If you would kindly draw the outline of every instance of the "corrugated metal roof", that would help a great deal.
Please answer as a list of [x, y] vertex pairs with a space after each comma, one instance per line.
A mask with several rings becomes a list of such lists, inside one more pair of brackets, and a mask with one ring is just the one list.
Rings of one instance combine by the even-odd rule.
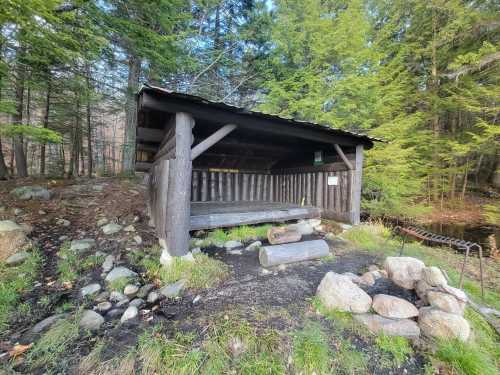
[[140, 89], [139, 94], [146, 89], [159, 93], [168, 95], [172, 97], [187, 100], [194, 103], [199, 103], [208, 105], [235, 113], [240, 114], [254, 116], [271, 120], [286, 122], [292, 125], [311, 127], [313, 127], [318, 130], [326, 131], [334, 134], [351, 136], [371, 143], [375, 141], [382, 142], [386, 142], [382, 139], [368, 136], [368, 135], [352, 132], [332, 127], [326, 124], [322, 124], [290, 118], [281, 117], [280, 115], [269, 114], [257, 111], [249, 110], [245, 108], [235, 106], [224, 102], [212, 101], [199, 96], [177, 92], [148, 84], [144, 84], [142, 88]]

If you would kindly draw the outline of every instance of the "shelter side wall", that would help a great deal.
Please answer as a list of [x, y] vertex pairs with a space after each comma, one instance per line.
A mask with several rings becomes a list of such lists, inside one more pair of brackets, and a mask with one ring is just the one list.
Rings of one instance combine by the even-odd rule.
[[351, 190], [354, 172], [347, 170], [326, 171], [328, 170], [310, 171], [291, 170], [269, 173], [229, 171], [219, 171], [207, 169], [195, 169], [192, 174], [191, 197], [191, 202], [219, 201], [223, 202], [240, 201], [268, 201], [313, 206], [321, 208], [323, 212], [323, 217], [346, 221], [350, 221], [351, 195]]

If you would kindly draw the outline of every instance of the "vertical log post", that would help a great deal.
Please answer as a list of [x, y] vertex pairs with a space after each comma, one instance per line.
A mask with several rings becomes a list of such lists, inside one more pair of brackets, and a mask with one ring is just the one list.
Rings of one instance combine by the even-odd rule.
[[191, 152], [191, 145], [193, 140], [192, 129], [194, 126], [194, 119], [190, 114], [182, 112], [178, 112], [175, 118], [175, 138], [176, 142], [175, 159], [171, 161], [172, 166], [169, 179], [170, 185], [168, 191], [168, 204], [166, 214], [171, 218], [167, 223], [167, 237], [166, 241], [168, 253], [173, 256], [182, 256], [188, 253], [189, 247], [190, 211], [190, 198], [192, 169]]
[[355, 168], [352, 172], [353, 176], [351, 187], [351, 222], [354, 226], [360, 223], [360, 214], [361, 192], [362, 177], [363, 159], [363, 145], [357, 145], [356, 148], [355, 164]]

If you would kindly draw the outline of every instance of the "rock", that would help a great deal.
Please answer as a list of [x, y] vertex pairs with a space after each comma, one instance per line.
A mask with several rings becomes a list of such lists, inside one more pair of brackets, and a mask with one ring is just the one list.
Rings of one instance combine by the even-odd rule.
[[94, 311], [90, 310], [84, 310], [81, 317], [79, 324], [82, 328], [95, 331], [99, 329], [102, 324], [104, 323], [104, 319], [101, 315]]
[[65, 219], [60, 218], [56, 220], [56, 225], [67, 227], [68, 227], [72, 224], [71, 223], [70, 221]]
[[360, 281], [360, 276], [357, 275], [351, 272], [346, 272], [341, 275], [343, 275], [349, 277], [350, 280], [354, 283], [358, 284]]
[[311, 225], [316, 231], [316, 227], [321, 226], [321, 223], [322, 225], [321, 219], [313, 219], [315, 218], [307, 220], [308, 224]]
[[426, 304], [428, 304], [427, 296], [427, 292], [433, 288], [423, 280], [419, 280], [416, 284], [415, 289], [417, 296]]
[[201, 248], [197, 247], [195, 249], [194, 247], [191, 251], [191, 254], [193, 254], [193, 256], [197, 254], [200, 254], [201, 252]]
[[314, 233], [314, 228], [308, 222], [304, 221], [300, 221], [297, 223], [288, 225], [288, 228], [292, 229], [296, 231], [302, 235], [310, 235]]
[[22, 227], [14, 222], [9, 220], [0, 221], [0, 262], [5, 260], [16, 253], [25, 250], [30, 244], [30, 243]]
[[444, 285], [446, 286], [442, 286], [438, 289], [449, 294], [455, 297], [458, 301], [466, 303], [468, 302], [468, 298], [466, 294], [461, 290], [457, 288], [452, 287], [448, 285]]
[[139, 308], [145, 304], [145, 301], [143, 299], [139, 298], [136, 298], [132, 300], [129, 305], [131, 306], [135, 306], [135, 307]]
[[121, 225], [114, 223], [110, 223], [105, 225], [101, 228], [103, 232], [105, 235], [109, 235], [117, 233], [120, 231], [121, 231], [122, 227]]
[[38, 213], [40, 215], [46, 215], [47, 213], [47, 212], [43, 210], [39, 210]]
[[85, 239], [71, 241], [70, 247], [70, 251], [75, 252], [85, 252], [95, 247], [96, 243], [94, 239], [89, 238], [85, 238]]
[[226, 241], [224, 244], [224, 248], [225, 246], [226, 250], [231, 250], [240, 247], [244, 246], [243, 245], [240, 241], [230, 240], [231, 241]]
[[110, 293], [107, 291], [106, 291], [99, 293], [94, 299], [95, 303], [96, 301], [97, 303], [106, 301], [110, 296]]
[[8, 257], [5, 261], [6, 265], [11, 266], [16, 266], [24, 262], [30, 255], [31, 254], [26, 251], [21, 251], [19, 252], [14, 254]]
[[146, 298], [146, 297], [155, 287], [155, 285], [153, 284], [146, 284], [141, 287], [137, 293], [137, 297], [140, 298]]
[[108, 274], [105, 279], [107, 283], [109, 283], [121, 278], [133, 278], [137, 277], [137, 273], [136, 273], [125, 267], [121, 266], [112, 269]]
[[141, 236], [137, 235], [136, 234], [133, 238], [133, 239], [136, 243], [137, 245], [141, 245], [143, 241]]
[[197, 296], [193, 299], [192, 303], [194, 304], [198, 303], [201, 299], [201, 296], [199, 295], [195, 295]]
[[351, 281], [349, 277], [334, 273], [335, 272], [328, 272], [324, 277], [320, 283], [317, 290], [317, 295], [325, 307], [329, 309], [338, 309], [336, 310], [358, 313], [362, 313], [367, 312], [370, 308], [372, 301], [371, 297], [365, 292]]
[[25, 212], [22, 209], [18, 208], [14, 208], [13, 211], [14, 215], [18, 216], [23, 214]]
[[44, 319], [36, 324], [32, 327], [31, 332], [35, 334], [41, 333], [49, 329], [53, 324], [67, 316], [67, 314], [56, 314]]
[[373, 297], [373, 301], [372, 308], [380, 315], [387, 318], [400, 319], [405, 319], [415, 317], [419, 315], [419, 311], [414, 305], [407, 301], [401, 298], [388, 295], [384, 294], [378, 294]]
[[100, 227], [105, 225], [109, 222], [107, 218], [102, 218], [97, 221], [97, 226]]
[[149, 293], [147, 297], [147, 302], [152, 304], [158, 301], [160, 297], [160, 294], [158, 292], [154, 291], [153, 291]]
[[63, 235], [59, 237], [58, 240], [62, 242], [68, 239], [69, 237], [67, 235]]
[[133, 225], [130, 225], [126, 226], [123, 230], [126, 232], [135, 232], [135, 229]]
[[107, 314], [105, 315], [110, 319], [114, 319], [119, 317], [123, 314], [125, 310], [120, 308], [114, 308], [116, 309], [109, 310]]
[[418, 321], [420, 328], [423, 334], [429, 337], [440, 338], [453, 339], [455, 338], [464, 342], [467, 341], [470, 334], [470, 327], [468, 322], [462, 317], [458, 315], [445, 312], [441, 310], [431, 307], [424, 307], [420, 309]]
[[115, 302], [119, 302], [124, 300], [128, 300], [127, 295], [126, 297], [123, 293], [116, 291], [112, 291], [110, 294], [109, 299], [110, 301]]
[[236, 255], [242, 255], [242, 250], [231, 250], [227, 251], [229, 253], [227, 254]]
[[375, 278], [372, 272], [365, 272], [360, 278], [359, 276], [358, 282], [368, 286], [373, 286], [375, 283]]
[[117, 308], [124, 307], [129, 304], [129, 300], [130, 299], [126, 298], [122, 300], [121, 300], [116, 303], [116, 306]]
[[33, 226], [27, 223], [22, 223], [18, 224], [20, 225], [22, 229], [25, 233], [27, 235], [31, 234], [31, 233], [33, 230]]
[[397, 320], [386, 318], [376, 314], [355, 314], [354, 319], [368, 327], [369, 331], [375, 334], [380, 334], [382, 333], [389, 336], [400, 336], [408, 338], [417, 338], [420, 334], [420, 329], [417, 323], [410, 319], [397, 319]]
[[437, 267], [432, 266], [434, 267], [425, 267], [422, 271], [422, 278], [428, 285], [436, 287], [439, 286], [445, 286], [447, 285], [447, 281], [444, 275], [441, 270]]
[[372, 264], [372, 266], [371, 264], [368, 268], [368, 271], [377, 271], [379, 270], [378, 266]]
[[102, 265], [102, 268], [103, 272], [108, 272], [112, 269], [114, 264], [115, 258], [113, 255], [107, 255]]
[[159, 291], [160, 294], [168, 298], [172, 298], [177, 297], [184, 288], [186, 283], [186, 280], [182, 279], [172, 284], [162, 287]]
[[336, 235], [334, 233], [330, 232], [328, 233], [324, 236], [324, 238], [325, 240], [332, 241], [336, 239]]
[[125, 286], [123, 294], [124, 293], [127, 297], [131, 298], [137, 294], [139, 290], [139, 288], [137, 285], [129, 284]]
[[406, 289], [414, 289], [416, 282], [421, 279], [422, 271], [425, 266], [423, 262], [415, 258], [409, 257], [387, 257], [384, 263], [384, 268], [387, 272], [389, 278], [396, 284]]
[[258, 249], [262, 246], [262, 242], [260, 241], [254, 241], [245, 248], [245, 250], [250, 251]]
[[104, 313], [112, 309], [112, 303], [108, 301], [104, 301], [97, 304], [96, 309], [96, 310]]
[[45, 188], [38, 186], [24, 186], [22, 187], [18, 187], [11, 191], [11, 194], [16, 195], [19, 199], [24, 200], [34, 199], [47, 200], [51, 199], [51, 192]]
[[133, 319], [137, 318], [138, 314], [138, 308], [135, 306], [129, 306], [125, 311], [120, 319], [122, 324]]
[[83, 297], [89, 296], [93, 295], [97, 293], [101, 290], [101, 285], [97, 283], [92, 283], [94, 284], [90, 284], [80, 289], [80, 295]]
[[466, 303], [460, 302], [453, 296], [447, 293], [437, 291], [429, 290], [427, 294], [428, 303], [433, 307], [435, 307], [441, 310], [452, 314], [463, 315]]

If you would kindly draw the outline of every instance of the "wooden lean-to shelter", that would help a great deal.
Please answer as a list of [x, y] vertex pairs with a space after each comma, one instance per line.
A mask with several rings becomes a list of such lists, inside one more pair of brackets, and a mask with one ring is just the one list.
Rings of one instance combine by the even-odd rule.
[[287, 119], [207, 100], [200, 97], [178, 93], [147, 85], [138, 92], [138, 118], [136, 144], [136, 170], [148, 172], [148, 210], [159, 238], [164, 239], [170, 255], [184, 255], [188, 252], [189, 230], [205, 229], [307, 218], [330, 218], [355, 224], [359, 222], [363, 150], [373, 147], [373, 138], [313, 123]]

